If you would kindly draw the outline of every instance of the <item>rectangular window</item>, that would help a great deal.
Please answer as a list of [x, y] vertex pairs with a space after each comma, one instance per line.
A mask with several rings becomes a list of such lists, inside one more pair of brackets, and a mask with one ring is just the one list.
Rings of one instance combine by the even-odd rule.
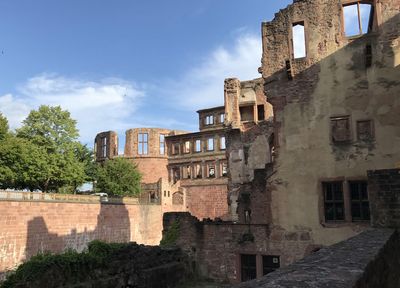
[[190, 179], [191, 177], [191, 167], [190, 165], [187, 165], [183, 166], [183, 178], [186, 179]]
[[207, 117], [206, 115], [205, 121], [205, 125], [213, 125], [214, 123], [214, 116], [212, 115], [208, 115]]
[[213, 151], [214, 149], [214, 138], [208, 138], [207, 141], [207, 151]]
[[292, 27], [292, 40], [293, 58], [295, 59], [302, 58], [306, 57], [306, 48], [305, 29], [304, 22], [300, 22], [298, 23], [294, 23]]
[[222, 162], [221, 165], [221, 175], [222, 177], [226, 177], [228, 173], [228, 167], [226, 162]]
[[258, 122], [259, 121], [265, 120], [264, 105], [257, 105], [258, 118]]
[[197, 152], [197, 153], [202, 151], [201, 146], [201, 141], [202, 140], [198, 139], [196, 140], [195, 141], [195, 152]]
[[[180, 180], [181, 176], [180, 178], [180, 169], [179, 167], [176, 167], [172, 168], [172, 173], [173, 183], [175, 183]], [[169, 195], [168, 196], [169, 198]]]
[[190, 141], [185, 141], [183, 144], [183, 153], [186, 154], [190, 153]]
[[343, 189], [343, 185], [341, 181], [334, 182], [323, 182], [324, 199], [325, 221], [339, 221], [344, 220], [344, 204]]
[[148, 134], [146, 133], [138, 133], [138, 153], [139, 155], [148, 154]]
[[256, 279], [257, 275], [256, 268], [256, 255], [250, 255], [242, 254], [240, 259], [241, 265], [241, 281], [243, 282], [248, 281], [254, 279]]
[[253, 121], [254, 121], [254, 107], [252, 106], [241, 106], [243, 107], [239, 107], [241, 120], [242, 122]]
[[373, 27], [374, 10], [372, 4], [362, 3], [362, 0], [354, 3], [343, 6], [343, 10], [344, 32], [345, 36], [349, 37], [362, 35], [371, 32]]
[[263, 255], [262, 257], [263, 263], [263, 275], [265, 275], [274, 271], [279, 268], [280, 268], [280, 257], [278, 256]]
[[172, 146], [172, 155], [178, 155], [179, 153], [179, 148], [180, 144], [178, 143], [173, 143]]
[[103, 137], [101, 141], [102, 147], [101, 145], [102, 156], [103, 158], [107, 157], [107, 138], [105, 137], [104, 138]]
[[351, 213], [353, 221], [363, 221], [370, 220], [370, 215], [368, 195], [367, 188], [367, 181], [350, 181], [349, 184], [350, 195], [351, 205]]
[[351, 133], [350, 116], [343, 116], [339, 117], [331, 117], [331, 132], [332, 142], [334, 143], [338, 143], [349, 142], [351, 139]]
[[207, 164], [207, 177], [210, 178], [215, 178], [216, 174], [215, 176], [215, 164], [212, 162], [208, 163]]
[[194, 176], [197, 180], [198, 179], [202, 178], [202, 166], [199, 162], [198, 164], [194, 164]]
[[220, 139], [220, 150], [225, 150], [226, 148], [226, 143], [225, 136], [221, 136]]
[[226, 114], [222, 113], [219, 115], [219, 121], [222, 125], [224, 123], [224, 119], [225, 115]]
[[373, 121], [371, 120], [361, 120], [356, 122], [357, 128], [357, 139], [363, 141], [370, 141], [374, 139], [374, 134]]
[[165, 136], [164, 134], [160, 134], [159, 137], [159, 141], [160, 155], [164, 155], [165, 153]]

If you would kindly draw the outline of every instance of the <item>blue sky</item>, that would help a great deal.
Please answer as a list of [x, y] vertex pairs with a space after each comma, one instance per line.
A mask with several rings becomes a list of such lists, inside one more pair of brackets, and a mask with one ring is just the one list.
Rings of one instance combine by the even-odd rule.
[[261, 22], [272, 20], [274, 13], [290, 4], [292, 0], [273, 1], [269, 0], [197, 0], [148, 0], [144, 1], [132, 0], [1, 0], [0, 6], [0, 112], [7, 116], [12, 128], [16, 128], [29, 112], [42, 104], [51, 105], [60, 105], [71, 112], [73, 118], [77, 120], [81, 135], [80, 140], [91, 145], [97, 132], [115, 129], [124, 142], [124, 130], [135, 127], [161, 127], [194, 131], [198, 129], [196, 110], [223, 104], [223, 80], [231, 76], [244, 80], [260, 77], [256, 70], [260, 66], [261, 52]]

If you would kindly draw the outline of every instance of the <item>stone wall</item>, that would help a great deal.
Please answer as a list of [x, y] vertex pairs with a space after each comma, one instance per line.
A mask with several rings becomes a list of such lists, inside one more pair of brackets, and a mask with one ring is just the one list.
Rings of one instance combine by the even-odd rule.
[[0, 210], [2, 214], [0, 218], [0, 273], [8, 270], [41, 251], [48, 251], [59, 252], [67, 248], [71, 248], [81, 251], [86, 247], [87, 243], [95, 239], [99, 239], [108, 242], [125, 242], [134, 241], [145, 244], [157, 245], [161, 239], [162, 223], [162, 216], [161, 205], [120, 205], [100, 204], [31, 202], [9, 201], [0, 201]]
[[376, 227], [400, 227], [400, 169], [389, 169], [387, 170], [378, 170], [368, 171], [368, 190], [370, 202], [372, 225]]
[[164, 214], [163, 221], [164, 228], [163, 233], [167, 232], [171, 224], [175, 222], [179, 222], [179, 233], [176, 244], [191, 256], [197, 267], [197, 271], [200, 275], [214, 279], [234, 283], [241, 281], [241, 272], [240, 255], [245, 254], [251, 254], [256, 255], [258, 263], [257, 266], [257, 277], [262, 277], [262, 262], [261, 260], [263, 255], [279, 255], [281, 265], [285, 266], [302, 258], [316, 248], [312, 242], [310, 231], [305, 230], [293, 232], [283, 230], [278, 227], [262, 224], [241, 224], [224, 221], [201, 221], [187, 213], [181, 213], [173, 212]]
[[400, 287], [400, 240], [399, 233], [389, 229], [376, 229], [364, 232], [357, 236], [329, 247], [324, 248], [301, 260], [292, 265], [269, 274], [261, 279], [247, 282], [237, 286], [241, 288], [259, 287], [278, 288], [290, 288], [294, 287], [303, 288], [318, 288], [322, 287], [337, 288], [395, 288]]

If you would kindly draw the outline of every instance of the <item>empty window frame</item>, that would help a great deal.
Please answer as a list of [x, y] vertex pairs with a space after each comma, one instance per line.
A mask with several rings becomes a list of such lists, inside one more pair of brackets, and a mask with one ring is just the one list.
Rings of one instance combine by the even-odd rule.
[[[173, 183], [175, 183], [180, 180], [181, 176], [180, 178], [180, 168], [178, 167], [173, 167], [172, 170], [172, 177]], [[168, 196], [169, 198], [169, 195]]]
[[352, 221], [366, 221], [370, 220], [370, 215], [368, 195], [367, 188], [367, 181], [349, 181], [349, 187], [351, 206], [351, 211]]
[[358, 140], [363, 141], [370, 141], [374, 140], [374, 128], [373, 121], [371, 120], [360, 120], [356, 122], [357, 138]]
[[159, 137], [159, 149], [160, 155], [164, 155], [165, 153], [165, 136], [164, 134], [160, 134]]
[[138, 153], [139, 155], [148, 154], [148, 134], [146, 133], [138, 133]]
[[305, 27], [304, 22], [296, 22], [298, 23], [293, 23], [292, 28], [292, 48], [293, 58], [295, 59], [302, 58], [306, 57], [306, 42]]
[[343, 8], [343, 12], [344, 32], [345, 36], [349, 37], [362, 35], [371, 32], [373, 28], [374, 12], [374, 8], [372, 4], [368, 3], [363, 3], [363, 1], [358, 1], [353, 3], [344, 5]]
[[190, 149], [191, 145], [189, 144], [191, 144], [189, 140], [185, 141], [184, 140], [183, 147], [183, 153], [186, 154], [190, 153]]
[[254, 121], [254, 106], [250, 105], [252, 106], [243, 106], [239, 107], [241, 121], [244, 122], [250, 121]]
[[332, 142], [335, 143], [343, 143], [351, 141], [351, 131], [350, 116], [341, 116], [339, 117], [331, 117], [331, 134]]
[[219, 145], [220, 143], [219, 148], [221, 150], [225, 150], [226, 148], [226, 140], [225, 136], [221, 136], [219, 140]]
[[279, 268], [280, 268], [280, 257], [278, 256], [268, 255], [264, 255], [262, 256], [263, 266], [263, 275], [265, 275], [274, 271]]
[[107, 157], [107, 138], [105, 137], [104, 136], [101, 140], [101, 150], [102, 156], [103, 158]]
[[265, 112], [264, 105], [257, 105], [257, 107], [258, 121], [266, 120], [265, 119]]
[[194, 150], [197, 154], [198, 153], [202, 151], [201, 143], [201, 139], [196, 139], [195, 141], [195, 145]]
[[243, 282], [248, 281], [254, 279], [256, 279], [257, 275], [256, 262], [256, 255], [254, 255], [242, 254], [241, 256], [240, 254], [241, 274], [241, 281]]
[[172, 150], [172, 155], [178, 155], [179, 153], [179, 149], [180, 145], [177, 141], [176, 143], [173, 143], [171, 148]]
[[191, 177], [191, 167], [190, 165], [186, 165], [184, 166], [183, 167], [183, 174], [182, 172], [183, 179], [190, 179]]
[[207, 164], [207, 177], [210, 178], [214, 178], [216, 177], [215, 172], [216, 172], [215, 169], [215, 164], [214, 162], [210, 162], [208, 163]]
[[213, 138], [208, 138], [207, 141], [207, 151], [213, 151], [214, 149], [214, 138], [212, 137]]
[[203, 175], [202, 171], [202, 167], [201, 163], [196, 163], [198, 164], [194, 164], [194, 178], [199, 179], [200, 179], [204, 176], [201, 175]]
[[214, 123], [214, 116], [212, 115], [207, 115], [205, 119], [205, 125], [213, 125]]
[[220, 167], [221, 175], [222, 177], [226, 177], [228, 173], [228, 166], [226, 162], [224, 161], [222, 162], [220, 162]]
[[326, 222], [333, 221], [341, 221], [345, 220], [344, 207], [343, 184], [343, 182], [339, 181], [332, 182], [322, 182], [324, 197], [324, 208], [325, 220]]
[[225, 115], [226, 114], [222, 113], [220, 114], [219, 115], [219, 123], [223, 124], [224, 123]]

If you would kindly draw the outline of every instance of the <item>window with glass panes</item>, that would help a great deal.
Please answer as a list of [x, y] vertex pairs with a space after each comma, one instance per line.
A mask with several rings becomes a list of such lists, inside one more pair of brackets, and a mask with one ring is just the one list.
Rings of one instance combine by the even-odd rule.
[[324, 199], [325, 221], [340, 221], [345, 219], [344, 208], [343, 185], [342, 181], [337, 181], [333, 182], [323, 182]]
[[370, 220], [370, 215], [368, 195], [367, 188], [367, 181], [349, 181], [349, 187], [351, 206], [351, 212], [352, 220], [355, 221]]

